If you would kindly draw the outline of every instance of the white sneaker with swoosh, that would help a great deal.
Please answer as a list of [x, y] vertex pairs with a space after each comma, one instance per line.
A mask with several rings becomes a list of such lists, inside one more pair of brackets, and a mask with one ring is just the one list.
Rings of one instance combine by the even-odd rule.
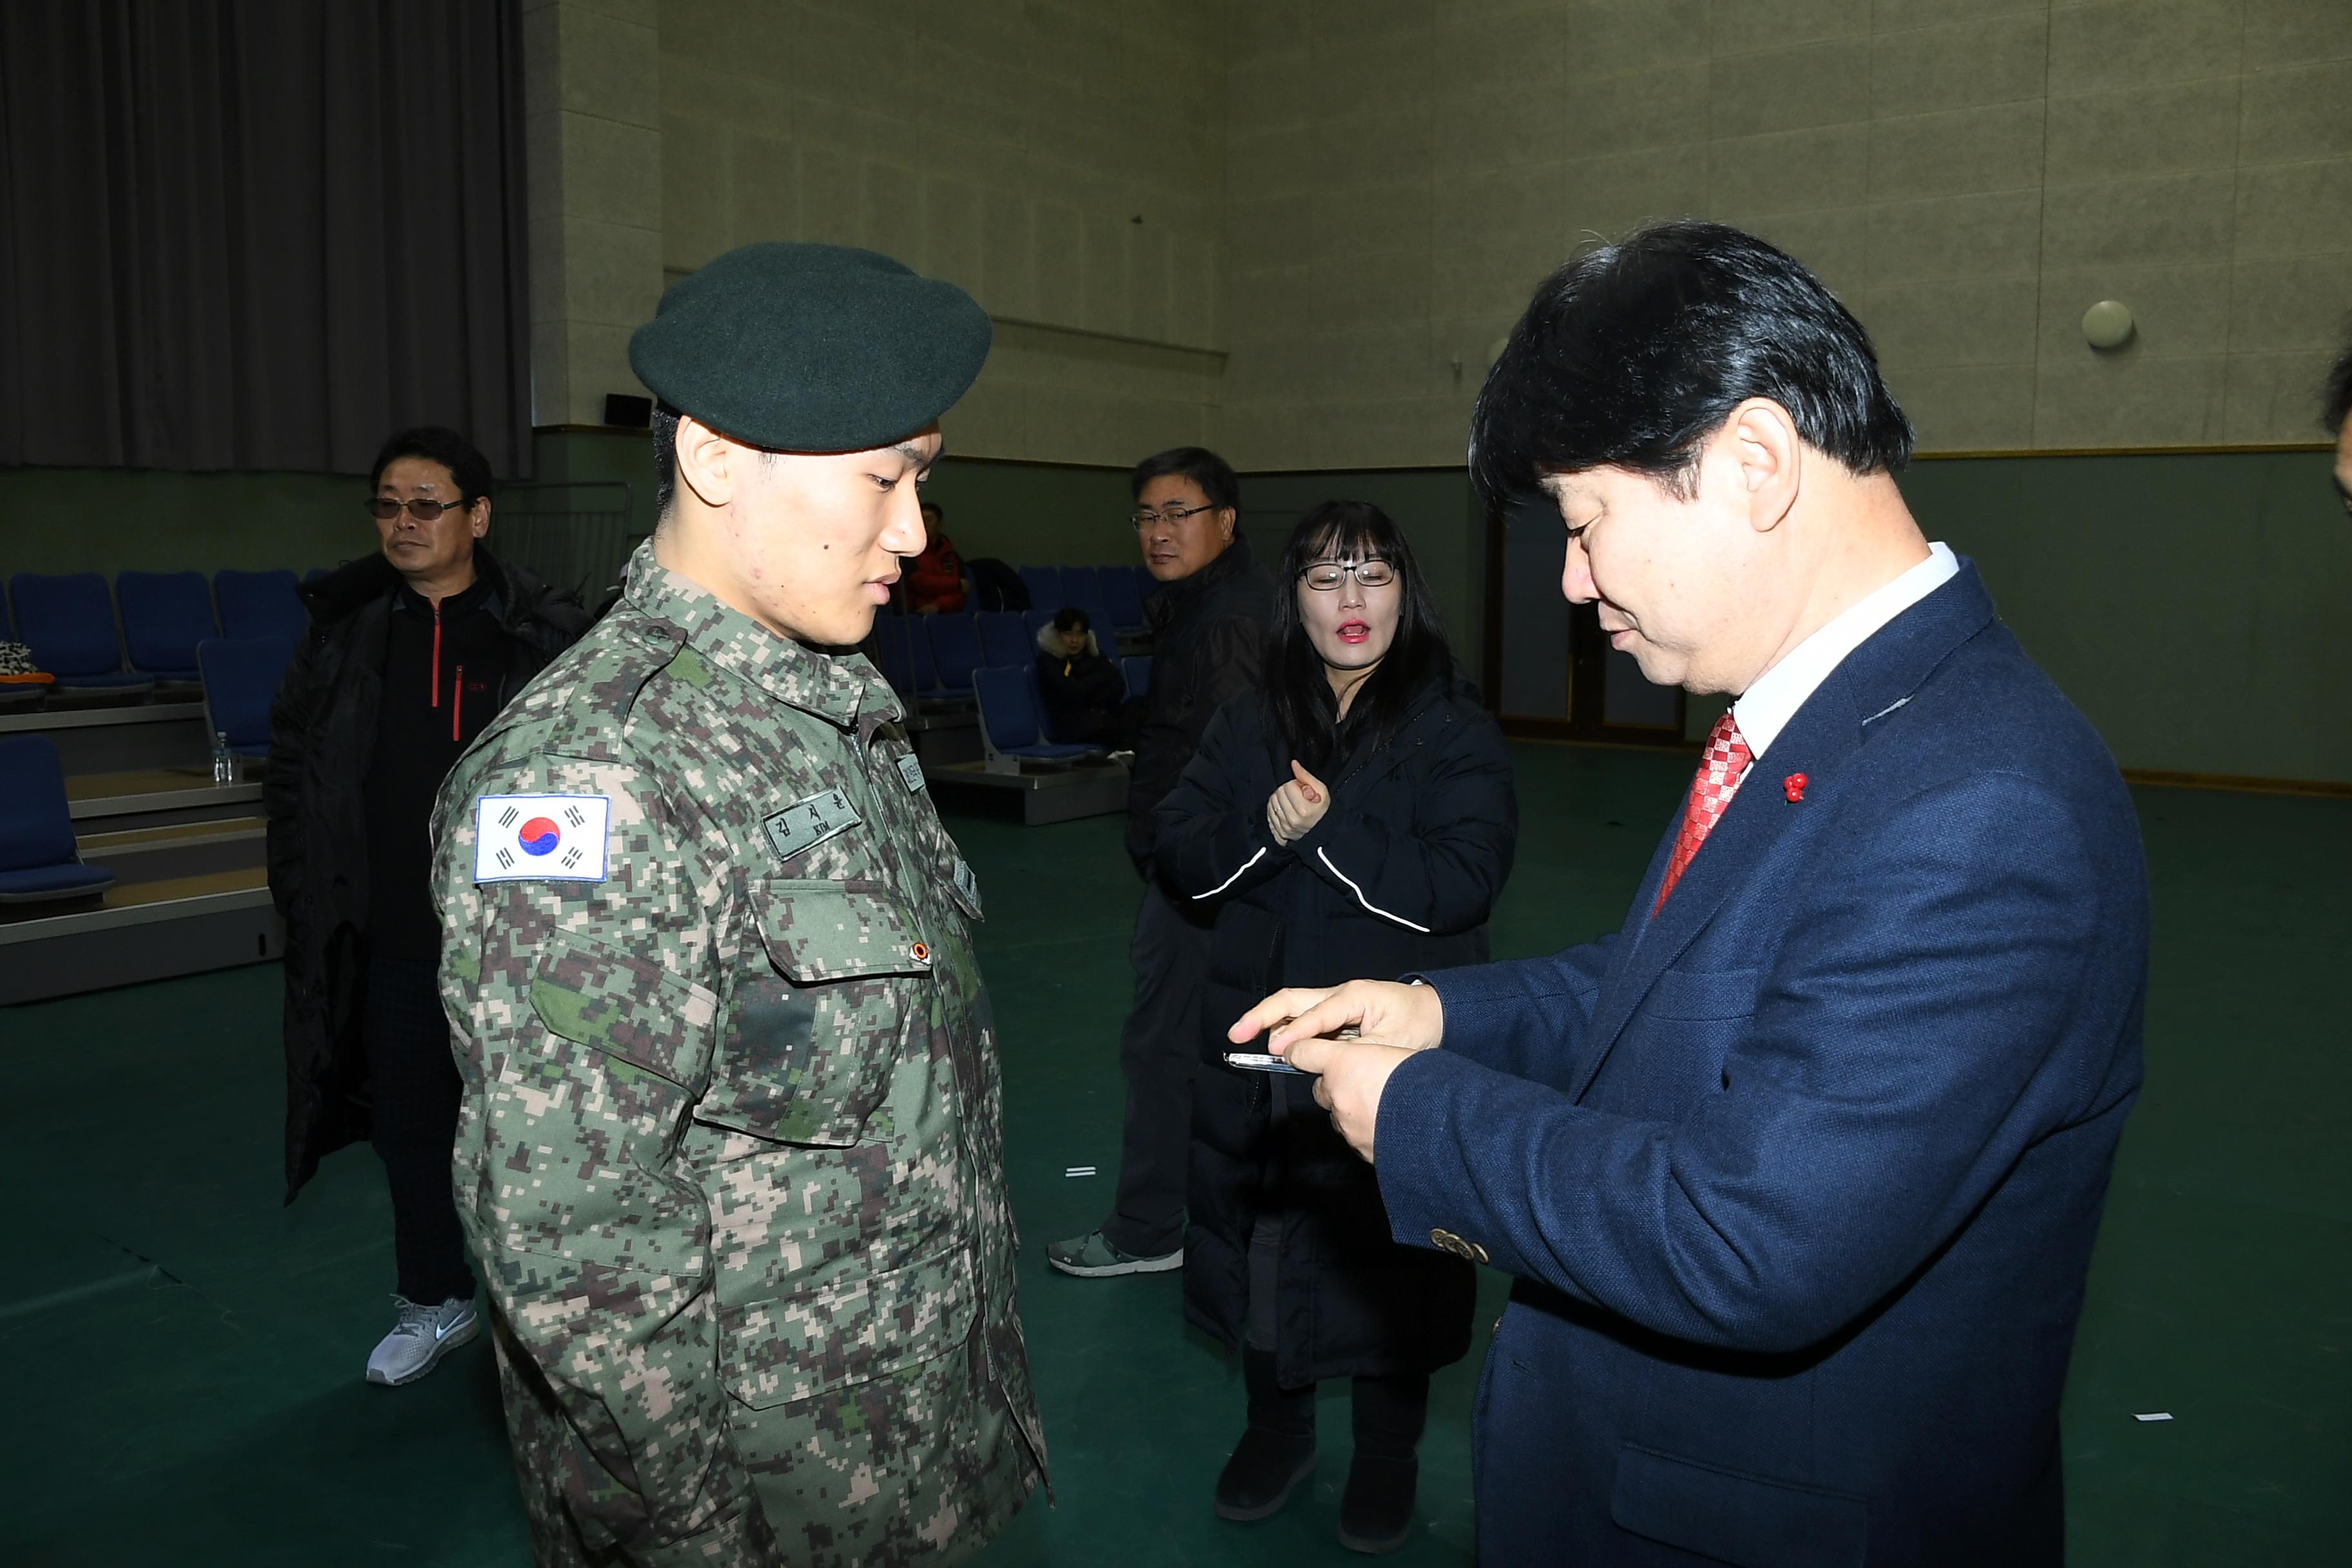
[[395, 1295], [397, 1316], [394, 1329], [377, 1344], [368, 1362], [366, 1376], [370, 1383], [394, 1387], [414, 1382], [427, 1374], [446, 1352], [470, 1341], [479, 1331], [479, 1320], [472, 1300], [451, 1299], [435, 1306], [420, 1305]]

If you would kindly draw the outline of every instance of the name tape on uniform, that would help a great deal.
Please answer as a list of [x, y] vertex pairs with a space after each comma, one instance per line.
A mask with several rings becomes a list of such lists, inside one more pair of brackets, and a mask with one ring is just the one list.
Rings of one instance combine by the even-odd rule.
[[478, 797], [475, 879], [478, 883], [513, 879], [600, 881], [606, 879], [611, 803], [608, 796], [565, 795], [492, 795]]
[[805, 798], [764, 819], [762, 826], [777, 856], [789, 859], [839, 833], [862, 823], [862, 817], [844, 792], [836, 787]]
[[962, 895], [968, 906], [976, 916], [982, 916], [982, 907], [976, 877], [967, 861], [958, 857], [952, 876], [955, 887]]
[[909, 794], [924, 790], [926, 782], [919, 760], [910, 752], [900, 757], [896, 763]]

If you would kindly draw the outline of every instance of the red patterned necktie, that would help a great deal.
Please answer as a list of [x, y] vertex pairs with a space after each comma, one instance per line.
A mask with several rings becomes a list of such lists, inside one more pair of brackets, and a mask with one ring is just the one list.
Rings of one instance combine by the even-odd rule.
[[1734, 796], [1752, 756], [1730, 710], [1726, 710], [1714, 725], [1689, 794], [1685, 813], [1652, 913], [1654, 918]]

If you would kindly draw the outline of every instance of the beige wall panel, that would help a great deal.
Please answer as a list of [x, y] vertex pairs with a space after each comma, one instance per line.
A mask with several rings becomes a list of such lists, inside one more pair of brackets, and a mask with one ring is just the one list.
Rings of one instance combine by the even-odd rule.
[[1573, 89], [1573, 106], [1565, 153], [1573, 158], [1704, 142], [1707, 133], [1711, 65], [1703, 61], [1675, 64], [1664, 68], [1591, 78], [1580, 77]]
[[1957, 108], [2041, 99], [2044, 91], [2046, 19], [2039, 11], [1951, 21], [1943, 25], [1880, 33], [1871, 52], [1870, 84], [1874, 113], [1894, 117]]
[[2165, 173], [2233, 168], [2238, 161], [2240, 83], [2231, 76], [2055, 97], [2049, 100], [2045, 179], [2053, 185]]
[[1709, 89], [1709, 134], [1720, 138], [1868, 120], [1871, 113], [1871, 40], [1858, 37], [1714, 60]]
[[576, 322], [593, 322], [633, 328], [651, 317], [663, 287], [662, 235], [658, 230], [607, 223], [594, 218], [567, 216], [560, 220], [566, 258], [562, 300], [565, 318]]
[[1572, 79], [1580, 84], [1627, 72], [1648, 73], [1680, 67], [1694, 58], [1703, 60], [1711, 53], [1711, 22], [1707, 0], [1573, 0], [1567, 9], [1567, 56]]
[[[801, 153], [789, 141], [737, 132], [730, 146], [728, 196], [720, 221], [726, 225], [727, 246], [764, 241], [785, 241], [798, 238], [802, 233]], [[711, 258], [708, 254], [698, 259], [673, 256], [671, 266], [698, 267]], [[838, 190], [833, 195], [847, 210]], [[845, 163], [838, 165], [845, 181]]]
[[2352, 250], [2352, 159], [2341, 159], [2242, 169], [2238, 177], [2234, 254], [2240, 258]]
[[864, 228], [864, 180], [862, 161], [855, 155], [828, 146], [803, 143], [798, 148], [799, 218], [797, 238], [812, 242], [860, 246], [867, 243]]
[[2080, 320], [2092, 304], [2109, 298], [2126, 303], [2135, 315], [2134, 351], [2150, 356], [2210, 355], [2229, 350], [2231, 281], [2226, 264], [2168, 267], [2108, 266], [2079, 269], [2046, 268], [2041, 276], [2042, 306], [2039, 353], [2042, 363], [2056, 364], [2098, 357], [2084, 337]]
[[1231, 7], [1227, 46], [1234, 62], [1255, 60], [1266, 56], [1305, 50], [1310, 39], [1309, 7], [1306, 0], [1254, 0]]
[[2228, 347], [2231, 352], [2295, 353], [2335, 342], [2352, 314], [2352, 251], [2239, 262], [2230, 270]]
[[1861, 204], [1868, 195], [1872, 134], [1869, 125], [1858, 123], [1715, 141], [1708, 149], [1708, 209], [1782, 212]]
[[[723, 125], [694, 116], [665, 113], [661, 141], [663, 260], [664, 268], [688, 270], [698, 268], [731, 247], [734, 199], [730, 132]], [[784, 149], [784, 163], [790, 167], [790, 149]]]
[[1229, 395], [1219, 410], [1221, 453], [1240, 470], [1307, 467], [1317, 419], [1304, 405], [1288, 403], [1258, 403], [1235, 401]]
[[1952, 22], [2024, 14], [2045, 16], [2050, 0], [1874, 0], [1874, 27], [1876, 32], [1886, 33]]
[[1556, 89], [1522, 94], [1492, 93], [1447, 98], [1436, 103], [1427, 134], [1434, 174], [1442, 179], [1470, 170], [1500, 165], [1556, 162], [1571, 143], [1570, 99], [1564, 90]]
[[2041, 301], [2038, 279], [2031, 275], [1994, 278], [1966, 278], [1857, 289], [1843, 300], [1867, 326], [1882, 363], [1887, 366], [2032, 365], [2036, 355]]
[[1703, 215], [1707, 209], [1707, 148], [1703, 144], [1685, 144], [1573, 160], [1560, 166], [1565, 215], [1571, 241], [1591, 232], [1611, 238], [1640, 222], [1654, 218]]
[[877, 160], [864, 163], [861, 197], [863, 205], [862, 231], [869, 247], [920, 270], [931, 270], [925, 254], [925, 234], [923, 178], [917, 171]]
[[[1570, 81], [1570, 10], [1556, 5], [1548, 9], [1497, 16], [1464, 16], [1458, 6], [1444, 6], [1431, 39], [1432, 93], [1439, 100], [1481, 97], [1524, 103], [1564, 93]], [[1583, 75], [1591, 61], [1580, 59], [1576, 74]]]
[[958, 285], [977, 297], [985, 289], [984, 248], [985, 245], [982, 192], [973, 185], [934, 175], [923, 181], [924, 270]]
[[1433, 215], [1433, 195], [1426, 180], [1357, 188], [1311, 196], [1307, 203], [1310, 226], [1306, 258], [1310, 262], [1425, 249]]
[[2042, 178], [2045, 107], [2037, 100], [1874, 120], [1870, 128], [1869, 199], [1894, 200], [2038, 187]]
[[562, 118], [562, 211], [570, 216], [593, 216], [613, 222], [658, 224], [661, 200], [661, 138], [659, 131], [594, 117], [566, 113]]
[[1983, 451], [2020, 449], [2033, 444], [2034, 368], [2029, 363], [1958, 366], [1914, 366], [1887, 370], [1888, 387], [1913, 423], [1919, 451]]
[[1339, 468], [1419, 467], [1463, 463], [1470, 407], [1468, 395], [1356, 402], [1334, 408], [1328, 418], [1319, 421], [1307, 467]]
[[2236, 442], [2294, 442], [2324, 439], [2319, 391], [2335, 354], [2321, 348], [2297, 353], [2231, 354], [2228, 359], [2225, 412], [2221, 439]]
[[2201, 262], [2226, 259], [2231, 252], [2232, 198], [2239, 176], [2224, 171], [2112, 180], [2097, 184], [2052, 186], [2047, 193], [2042, 258], [2047, 266], [2061, 268], [2090, 266]]
[[2236, 72], [2243, 22], [2242, 0], [2108, 0], [2103, 4], [2053, 5], [2051, 12], [2048, 89], [2055, 95]]
[[1867, 275], [1874, 283], [2034, 272], [2037, 268], [2042, 248], [2042, 193], [2029, 190], [1871, 205], [1869, 211]]
[[656, 34], [652, 26], [624, 20], [581, 2], [551, 9], [559, 19], [558, 47], [561, 68], [557, 107], [570, 112], [616, 120], [648, 131], [659, 131], [659, 99], [642, 90], [646, 63], [656, 54]]
[[646, 392], [628, 366], [627, 343], [636, 323], [624, 325], [575, 321], [567, 326], [567, 368], [572, 420], [575, 423], [600, 423], [604, 396], [614, 394], [642, 395]]
[[2242, 79], [2242, 113], [2238, 147], [2240, 160], [2248, 163], [2298, 161], [2352, 154], [2352, 59], [2323, 62], [2293, 69], [2251, 71]]
[[1426, 246], [1398, 253], [1367, 255], [1313, 264], [1309, 269], [1315, 321], [1320, 329], [1334, 331], [1371, 329], [1392, 321], [1426, 320], [1432, 310], [1432, 265]]
[[2034, 441], [2042, 447], [2099, 447], [2138, 445], [2194, 445], [2222, 439], [2226, 359], [2222, 356], [2155, 357], [2126, 348], [2093, 360], [2042, 364], [2038, 373], [2034, 399]]
[[2244, 0], [2242, 34], [2243, 63], [2250, 69], [2299, 65], [2319, 60], [2352, 58], [2352, 8], [2334, 0]]
[[1751, 0], [1713, 0], [1708, 8], [1713, 53], [1719, 56], [1758, 52], [1784, 47], [1869, 35], [1873, 27], [1872, 0], [1782, 0], [1770, 4], [1758, 4]]

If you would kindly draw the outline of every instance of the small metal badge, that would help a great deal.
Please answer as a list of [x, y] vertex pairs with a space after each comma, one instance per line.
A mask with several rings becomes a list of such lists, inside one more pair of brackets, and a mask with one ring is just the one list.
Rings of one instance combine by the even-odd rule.
[[975, 918], [984, 918], [976, 878], [968, 862], [959, 857], [956, 861], [953, 876], [954, 886], [966, 906]]
[[862, 817], [844, 792], [836, 787], [805, 798], [764, 819], [762, 826], [779, 858], [789, 859], [839, 833], [862, 824]]
[[919, 762], [911, 752], [898, 759], [897, 766], [909, 794], [920, 792], [925, 788], [926, 783]]

